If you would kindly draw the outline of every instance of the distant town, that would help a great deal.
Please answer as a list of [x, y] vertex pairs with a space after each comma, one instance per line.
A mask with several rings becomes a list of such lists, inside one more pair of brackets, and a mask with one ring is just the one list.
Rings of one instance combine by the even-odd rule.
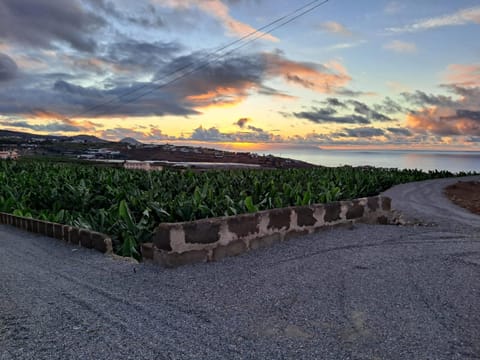
[[153, 170], [166, 167], [204, 169], [219, 168], [306, 168], [315, 166], [302, 161], [282, 158], [271, 155], [260, 155], [248, 152], [232, 152], [209, 148], [166, 144], [157, 145], [151, 144], [144, 144], [132, 138], [125, 138], [118, 142], [107, 141], [93, 136], [81, 135], [71, 137], [63, 136], [39, 135], [22, 132], [0, 130], [0, 159], [17, 159], [21, 157], [34, 158], [38, 157], [76, 161], [91, 161], [134, 169]]

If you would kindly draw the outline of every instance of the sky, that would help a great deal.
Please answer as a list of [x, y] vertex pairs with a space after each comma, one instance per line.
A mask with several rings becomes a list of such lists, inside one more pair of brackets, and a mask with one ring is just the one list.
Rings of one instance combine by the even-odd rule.
[[[480, 150], [480, 7], [478, 0], [330, 1], [253, 0], [0, 0], [0, 128], [42, 134], [69, 135], [90, 134], [109, 140], [131, 137], [146, 143], [174, 143], [205, 144], [243, 150], [263, 150], [278, 147], [353, 149], [397, 149]], [[289, 14], [300, 15], [298, 9], [309, 2], [317, 8], [273, 31], [266, 25]], [[257, 29], [264, 30], [249, 37]]]

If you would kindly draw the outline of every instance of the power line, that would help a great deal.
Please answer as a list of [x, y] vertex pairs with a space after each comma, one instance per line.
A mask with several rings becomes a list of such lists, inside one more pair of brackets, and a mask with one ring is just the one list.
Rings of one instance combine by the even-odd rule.
[[[292, 22], [305, 15], [326, 4], [330, 0], [314, 0], [275, 20], [247, 34], [240, 38], [220, 47], [216, 50], [204, 56], [202, 64], [195, 67], [193, 62], [178, 68], [152, 83], [146, 84], [126, 92], [102, 103], [97, 104], [71, 116], [68, 118], [78, 117], [89, 113], [97, 109], [104, 107], [135, 93], [145, 89], [148, 90], [132, 98], [128, 99], [118, 105], [131, 103], [160, 89], [168, 86], [190, 75], [207, 67], [213, 63], [218, 61], [232, 54], [242, 48], [270, 34], [276, 30]], [[185, 71], [187, 71], [168, 81], [158, 85], [154, 85], [155, 82], [166, 80], [178, 73]], [[221, 52], [238, 44], [238, 46], [226, 52], [222, 53]], [[97, 115], [105, 113], [106, 109]]]

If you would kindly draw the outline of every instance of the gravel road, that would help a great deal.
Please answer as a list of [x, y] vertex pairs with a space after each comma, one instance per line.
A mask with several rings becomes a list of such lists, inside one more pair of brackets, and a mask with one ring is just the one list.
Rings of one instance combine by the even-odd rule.
[[480, 217], [472, 215], [450, 203], [442, 195], [442, 187], [456, 181], [450, 179], [400, 185], [385, 193], [393, 198], [393, 206], [412, 218], [424, 221], [429, 226], [383, 226], [355, 225], [353, 229], [337, 228], [282, 243], [272, 248], [253, 252], [216, 263], [187, 266], [173, 270], [113, 259], [89, 250], [73, 248], [58, 241], [30, 234], [0, 225], [0, 359], [480, 359]]

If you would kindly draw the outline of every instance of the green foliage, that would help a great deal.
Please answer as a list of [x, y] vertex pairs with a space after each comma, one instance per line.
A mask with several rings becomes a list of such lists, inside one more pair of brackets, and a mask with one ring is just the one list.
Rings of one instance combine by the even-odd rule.
[[139, 257], [138, 244], [149, 240], [154, 229], [161, 222], [189, 221], [203, 218], [237, 214], [295, 205], [306, 205], [374, 195], [396, 184], [413, 181], [452, 176], [449, 172], [424, 172], [417, 170], [407, 170], [345, 167], [283, 170], [252, 170], [212, 171], [200, 173], [168, 170], [156, 172], [147, 172], [76, 164], [24, 161], [0, 161], [0, 211], [91, 229], [112, 235], [117, 253], [127, 256]]

